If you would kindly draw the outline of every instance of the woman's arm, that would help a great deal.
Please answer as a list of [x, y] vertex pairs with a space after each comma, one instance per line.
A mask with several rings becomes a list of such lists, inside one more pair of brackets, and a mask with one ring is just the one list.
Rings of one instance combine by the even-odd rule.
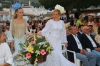
[[38, 32], [38, 35], [42, 36], [40, 35], [44, 36], [47, 36], [49, 32], [51, 27], [52, 27], [51, 22], [51, 20], [47, 21], [47, 22], [45, 26], [42, 30], [43, 31]]

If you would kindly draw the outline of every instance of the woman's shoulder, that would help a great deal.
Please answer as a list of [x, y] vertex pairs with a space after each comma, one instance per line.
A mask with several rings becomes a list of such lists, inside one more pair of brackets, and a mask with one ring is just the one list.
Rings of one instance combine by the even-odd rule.
[[26, 22], [27, 22], [27, 20], [23, 18], [23, 21]]
[[23, 20], [27, 21], [27, 20], [23, 18]]
[[63, 20], [58, 20], [63, 24], [65, 24]]
[[52, 19], [51, 19], [46, 22], [50, 22], [54, 20]]
[[46, 22], [50, 24], [53, 20], [51, 19]]
[[64, 21], [62, 20], [58, 20], [60, 21], [64, 23]]

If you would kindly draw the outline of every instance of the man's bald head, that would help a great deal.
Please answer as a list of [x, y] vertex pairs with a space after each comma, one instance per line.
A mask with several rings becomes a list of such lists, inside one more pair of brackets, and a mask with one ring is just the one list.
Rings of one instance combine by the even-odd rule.
[[89, 26], [84, 26], [83, 29], [83, 33], [87, 34], [91, 33], [90, 32]]

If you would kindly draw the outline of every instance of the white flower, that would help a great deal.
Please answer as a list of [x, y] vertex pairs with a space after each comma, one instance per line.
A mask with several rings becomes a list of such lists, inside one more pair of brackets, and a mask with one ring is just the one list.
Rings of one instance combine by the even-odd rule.
[[57, 4], [55, 7], [55, 9], [61, 10], [60, 11], [61, 13], [65, 12], [64, 7], [61, 6]]
[[38, 50], [37, 49], [35, 53], [37, 53], [37, 55], [40, 55], [40, 51]]

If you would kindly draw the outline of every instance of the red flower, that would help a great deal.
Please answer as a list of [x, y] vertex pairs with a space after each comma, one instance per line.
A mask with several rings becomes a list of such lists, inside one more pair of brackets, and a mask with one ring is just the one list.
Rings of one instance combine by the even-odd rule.
[[46, 53], [44, 49], [43, 48], [40, 52], [41, 55], [45, 55]]
[[35, 42], [33, 41], [31, 41], [30, 44], [35, 44]]
[[30, 59], [31, 57], [31, 53], [27, 53], [26, 56], [26, 58]]

